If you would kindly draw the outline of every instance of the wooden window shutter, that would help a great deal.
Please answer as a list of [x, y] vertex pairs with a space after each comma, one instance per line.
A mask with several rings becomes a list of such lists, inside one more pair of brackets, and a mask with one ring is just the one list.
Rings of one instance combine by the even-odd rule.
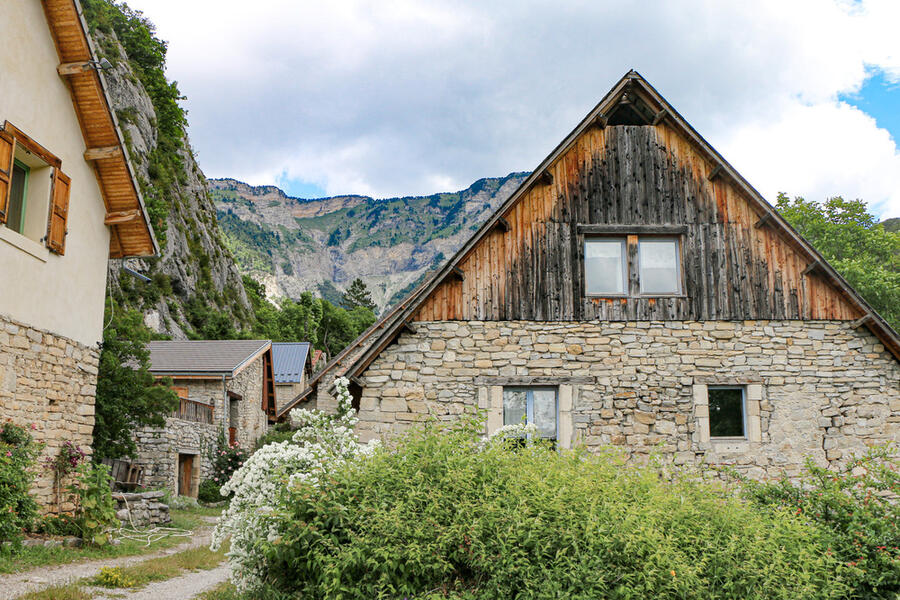
[[7, 131], [0, 130], [0, 224], [5, 224], [7, 221], [7, 216], [12, 170], [14, 159], [14, 138]]
[[52, 196], [46, 241], [47, 247], [52, 251], [62, 255], [64, 254], [67, 229], [66, 230], [70, 188], [70, 178], [58, 168], [54, 168]]

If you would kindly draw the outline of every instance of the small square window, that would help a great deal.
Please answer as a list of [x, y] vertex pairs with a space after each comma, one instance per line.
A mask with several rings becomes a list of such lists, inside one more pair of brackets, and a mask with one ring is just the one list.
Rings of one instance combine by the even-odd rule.
[[585, 258], [584, 262], [586, 293], [590, 295], [625, 295], [626, 267], [625, 263], [626, 251], [626, 243], [624, 239], [591, 239], [585, 240]]
[[674, 238], [641, 238], [638, 245], [640, 270], [639, 277], [641, 294], [679, 294], [681, 290], [679, 266], [679, 255], [678, 240]]
[[557, 438], [557, 390], [553, 388], [503, 388], [503, 425], [533, 424], [537, 427], [538, 437], [554, 440]]
[[711, 387], [708, 389], [709, 419], [710, 437], [746, 437], [746, 413], [743, 387]]

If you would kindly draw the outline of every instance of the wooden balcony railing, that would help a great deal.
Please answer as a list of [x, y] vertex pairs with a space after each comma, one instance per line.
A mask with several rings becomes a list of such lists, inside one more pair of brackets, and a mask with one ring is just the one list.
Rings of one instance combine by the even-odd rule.
[[212, 405], [183, 398], [181, 398], [179, 407], [175, 414], [176, 418], [200, 423], [213, 424], [213, 409]]

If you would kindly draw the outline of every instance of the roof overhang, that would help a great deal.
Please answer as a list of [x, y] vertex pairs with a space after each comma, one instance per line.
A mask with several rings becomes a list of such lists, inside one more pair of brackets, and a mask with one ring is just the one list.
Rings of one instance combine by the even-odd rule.
[[159, 247], [133, 170], [102, 74], [97, 68], [96, 56], [78, 0], [41, 0], [47, 21], [61, 63], [57, 69], [69, 88], [86, 147], [84, 158], [93, 165], [106, 209], [105, 223], [110, 229], [109, 258], [144, 257], [158, 255]]

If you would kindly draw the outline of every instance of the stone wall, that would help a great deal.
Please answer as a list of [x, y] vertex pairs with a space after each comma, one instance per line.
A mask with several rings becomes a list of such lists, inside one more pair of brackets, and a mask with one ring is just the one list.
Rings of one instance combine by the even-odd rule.
[[[209, 449], [214, 447], [220, 432], [226, 436], [223, 421], [223, 388], [221, 379], [174, 379], [173, 385], [188, 388], [188, 399], [213, 406], [213, 424], [193, 422], [173, 417], [167, 418], [165, 428], [142, 428], [135, 433], [138, 455], [134, 462], [144, 467], [143, 483], [144, 487], [164, 487], [176, 494], [178, 489], [178, 454], [194, 454], [194, 468], [200, 480], [211, 478], [212, 466], [208, 457]], [[252, 449], [257, 439], [267, 431], [268, 425], [267, 417], [262, 410], [262, 358], [260, 357], [231, 379], [226, 380], [225, 386], [228, 391], [241, 395], [243, 399], [237, 405], [238, 419], [236, 424], [229, 423], [237, 428], [236, 436], [240, 447]]]
[[124, 527], [145, 527], [151, 525], [163, 525], [171, 522], [169, 506], [162, 502], [165, 491], [150, 491], [138, 493], [114, 493], [113, 498], [116, 502], [116, 516]]
[[164, 428], [141, 428], [135, 432], [135, 439], [138, 451], [134, 463], [143, 466], [143, 487], [163, 487], [177, 494], [178, 488], [178, 454], [194, 454], [194, 468], [197, 472], [200, 480], [209, 478], [211, 474], [211, 466], [208, 456], [209, 450], [214, 447], [220, 430], [215, 424], [206, 424], [169, 417]]
[[[867, 329], [852, 330], [847, 322], [805, 321], [704, 322], [418, 322], [416, 335], [405, 332], [364, 372], [358, 431], [362, 439], [387, 438], [430, 416], [447, 421], [482, 408], [496, 427], [497, 398], [504, 385], [528, 383], [560, 386], [560, 431], [568, 437], [560, 445], [618, 446], [634, 458], [657, 451], [677, 463], [731, 464], [755, 477], [798, 471], [807, 455], [821, 464], [840, 460], [871, 445], [900, 440], [900, 365]], [[755, 405], [758, 430], [743, 440], [712, 440], [703, 435], [706, 391], [708, 385], [743, 385], [748, 393], [748, 412]], [[319, 404], [329, 406], [334, 402], [320, 387]]]
[[[40, 461], [47, 457], [55, 457], [65, 441], [71, 441], [90, 454], [94, 421], [94, 408], [99, 358], [99, 350], [49, 332], [34, 328], [0, 315], [0, 422], [8, 420], [31, 429], [36, 441], [45, 445]], [[72, 506], [65, 503], [60, 507], [56, 507], [52, 476], [45, 469], [38, 467], [33, 493], [45, 511], [72, 510]]]

